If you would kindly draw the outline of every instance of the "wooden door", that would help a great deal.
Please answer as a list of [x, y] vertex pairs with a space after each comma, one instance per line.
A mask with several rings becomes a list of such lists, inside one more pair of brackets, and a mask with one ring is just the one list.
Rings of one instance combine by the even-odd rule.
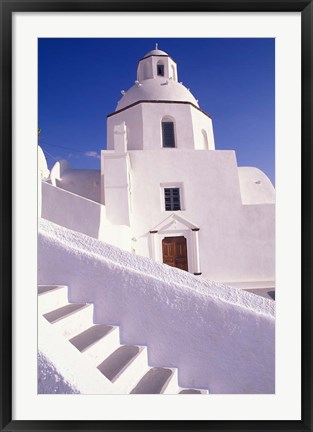
[[167, 237], [163, 239], [162, 244], [163, 258], [163, 262], [168, 265], [179, 268], [183, 270], [188, 271], [187, 248], [187, 242], [185, 237], [181, 236], [179, 237]]

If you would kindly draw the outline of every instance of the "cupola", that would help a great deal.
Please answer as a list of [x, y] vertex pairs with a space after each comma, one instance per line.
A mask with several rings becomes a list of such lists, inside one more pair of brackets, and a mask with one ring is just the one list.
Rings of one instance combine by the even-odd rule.
[[199, 107], [198, 102], [187, 88], [183, 84], [178, 82], [177, 66], [174, 60], [165, 52], [161, 50], [160, 51], [156, 45], [156, 49], [148, 52], [139, 62], [137, 72], [137, 79], [134, 85], [127, 91], [122, 91], [123, 96], [120, 100], [117, 105], [116, 111], [126, 108], [138, 102], [149, 101], [185, 102]]
[[165, 78], [170, 79], [174, 81], [178, 81], [177, 72], [177, 67], [175, 62], [167, 53], [163, 51], [158, 49], [156, 44], [156, 49], [149, 52], [139, 61], [137, 72], [137, 80], [140, 82], [147, 79], [156, 78], [164, 79]]

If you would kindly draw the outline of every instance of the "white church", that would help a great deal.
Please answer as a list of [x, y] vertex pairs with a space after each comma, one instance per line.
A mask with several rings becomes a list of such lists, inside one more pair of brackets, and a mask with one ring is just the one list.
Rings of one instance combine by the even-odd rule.
[[[98, 238], [135, 254], [150, 258], [212, 280], [233, 284], [265, 284], [274, 287], [275, 273], [275, 191], [268, 177], [256, 167], [237, 167], [235, 150], [215, 150], [212, 118], [200, 108], [198, 102], [191, 93], [178, 79], [178, 69], [175, 62], [166, 52], [156, 49], [149, 52], [139, 61], [136, 81], [128, 91], [122, 91], [123, 95], [114, 111], [107, 116], [107, 150], [101, 151], [101, 170], [72, 170], [66, 161], [57, 162], [51, 171], [49, 181], [54, 185], [73, 194], [55, 197], [48, 185], [44, 185], [42, 207], [43, 217], [65, 226]], [[86, 199], [98, 203], [97, 207], [85, 212]], [[75, 199], [74, 194], [85, 199]]]
[[166, 52], [156, 49], [149, 52], [139, 61], [136, 80], [129, 90], [124, 92], [115, 110], [107, 116], [107, 149], [101, 151], [101, 170], [72, 170], [67, 161], [59, 160], [49, 171], [42, 148], [38, 152], [38, 393], [139, 394], [275, 393], [275, 302], [237, 288], [275, 287], [275, 192], [270, 180], [258, 168], [237, 166], [235, 150], [215, 150], [212, 118], [200, 108], [197, 100], [178, 80], [178, 70], [175, 62]]

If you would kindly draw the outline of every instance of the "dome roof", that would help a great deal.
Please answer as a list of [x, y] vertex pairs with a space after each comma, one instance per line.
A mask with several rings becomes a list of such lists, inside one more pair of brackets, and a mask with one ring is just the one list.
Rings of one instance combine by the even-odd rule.
[[153, 79], [143, 80], [138, 87], [137, 83], [127, 91], [120, 100], [117, 105], [116, 111], [124, 108], [132, 104], [142, 100], [147, 100], [187, 102], [191, 103], [199, 108], [198, 102], [187, 88], [181, 84], [173, 80], [164, 78], [155, 78]]
[[165, 52], [161, 50], [155, 49], [156, 50], [152, 50], [147, 53], [143, 58], [145, 58], [153, 55], [156, 56], [167, 56], [169, 55]]

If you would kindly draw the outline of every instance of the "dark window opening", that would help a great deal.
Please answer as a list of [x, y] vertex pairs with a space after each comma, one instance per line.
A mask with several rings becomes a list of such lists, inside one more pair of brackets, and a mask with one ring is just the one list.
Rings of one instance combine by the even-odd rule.
[[164, 76], [164, 66], [165, 65], [159, 64], [157, 66], [157, 75], [160, 76]]
[[180, 197], [180, 189], [178, 188], [166, 188], [164, 189], [165, 203], [165, 210], [168, 211], [176, 211], [181, 210]]
[[162, 133], [163, 143], [163, 147], [171, 148], [175, 147], [174, 127], [174, 123], [172, 122], [162, 122]]

